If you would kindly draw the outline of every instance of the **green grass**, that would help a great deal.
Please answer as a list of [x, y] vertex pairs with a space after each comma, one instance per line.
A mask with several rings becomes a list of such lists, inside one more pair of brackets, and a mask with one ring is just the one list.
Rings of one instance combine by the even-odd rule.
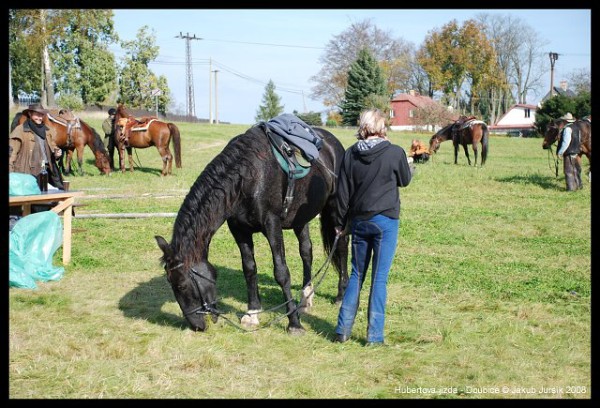
[[[462, 150], [455, 166], [451, 142], [443, 143], [431, 162], [418, 164], [412, 183], [401, 191], [402, 209], [399, 241], [388, 287], [386, 348], [364, 348], [369, 279], [365, 284], [352, 336], [345, 344], [332, 343], [338, 308], [333, 302], [338, 280], [332, 267], [315, 295], [315, 307], [301, 318], [307, 334], [296, 337], [286, 333], [287, 318], [254, 332], [243, 332], [222, 318], [202, 334], [190, 331], [159, 264], [160, 251], [153, 236], [161, 235], [170, 241], [174, 218], [82, 218], [96, 214], [177, 212], [188, 190], [207, 163], [221, 151], [230, 138], [245, 131], [248, 126], [177, 123], [182, 135], [183, 166], [168, 177], [160, 177], [161, 161], [155, 148], [136, 150], [137, 171], [102, 176], [95, 167], [91, 152], [86, 149], [83, 176], [69, 176], [72, 188], [87, 193], [76, 201], [72, 260], [60, 282], [39, 283], [38, 290], [9, 289], [9, 398], [262, 398], [307, 399], [334, 398], [444, 399], [591, 398], [591, 184], [585, 178], [583, 191], [567, 193], [562, 173], [557, 179], [540, 139], [491, 137], [488, 161], [483, 168], [468, 167]], [[219, 271], [218, 288], [221, 308], [234, 323], [246, 309], [246, 291], [237, 247], [225, 224], [212, 239], [210, 258]], [[281, 291], [273, 277], [271, 254], [264, 236], [255, 237], [261, 299], [266, 310], [283, 302]], [[300, 291], [302, 275], [296, 239], [291, 231], [284, 232], [294, 294]], [[326, 260], [315, 219], [311, 224], [315, 270]], [[408, 151], [412, 138], [428, 141], [431, 134], [392, 132], [389, 137]], [[347, 148], [355, 141], [352, 130], [331, 129]], [[263, 314], [262, 325], [280, 317], [280, 311]], [[90, 124], [100, 131], [102, 118], [89, 118]], [[54, 265], [61, 264], [61, 248], [54, 254]]]

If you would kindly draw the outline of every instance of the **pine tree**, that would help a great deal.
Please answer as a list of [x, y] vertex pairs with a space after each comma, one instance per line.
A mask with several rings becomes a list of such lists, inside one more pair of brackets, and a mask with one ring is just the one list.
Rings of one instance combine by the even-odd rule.
[[281, 98], [275, 93], [275, 85], [271, 79], [265, 87], [265, 92], [263, 95], [262, 102], [263, 104], [259, 106], [255, 119], [256, 122], [267, 121], [283, 113], [284, 107], [283, 105], [280, 105]]
[[348, 83], [345, 92], [345, 97], [341, 107], [342, 111], [343, 124], [349, 126], [356, 126], [362, 110], [373, 107], [367, 105], [369, 101], [377, 100], [376, 96], [388, 98], [386, 85], [380, 68], [377, 62], [370, 52], [366, 49], [362, 49], [358, 54], [356, 61], [351, 65], [348, 74]]

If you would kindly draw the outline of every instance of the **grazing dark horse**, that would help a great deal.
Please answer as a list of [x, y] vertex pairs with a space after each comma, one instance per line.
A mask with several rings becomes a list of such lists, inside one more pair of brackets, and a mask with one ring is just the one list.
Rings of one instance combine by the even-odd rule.
[[[102, 174], [110, 174], [111, 170], [107, 152], [100, 136], [91, 126], [67, 110], [51, 111], [44, 117], [44, 122], [48, 127], [53, 128], [56, 132], [57, 138], [53, 141], [67, 154], [60, 157], [59, 165], [63, 174], [71, 174], [72, 169], [71, 165], [74, 151], [77, 151], [78, 171], [79, 175], [83, 175], [83, 156], [85, 146], [88, 146], [95, 156], [95, 164]], [[27, 118], [21, 111], [14, 116], [11, 126], [11, 131], [18, 125], [24, 123]]]
[[468, 145], [472, 145], [475, 159], [474, 163], [477, 167], [478, 157], [478, 152], [479, 144], [481, 144], [481, 166], [483, 166], [487, 158], [489, 141], [488, 128], [486, 124], [482, 121], [471, 119], [463, 120], [459, 120], [444, 127], [430, 138], [429, 152], [437, 153], [441, 143], [448, 140], [452, 140], [454, 147], [454, 163], [457, 164], [459, 146], [462, 145], [469, 165], [471, 165], [471, 161], [469, 156]]
[[247, 288], [248, 310], [241, 320], [242, 325], [253, 328], [258, 325], [258, 314], [262, 309], [258, 288], [257, 266], [255, 261], [253, 235], [262, 232], [271, 247], [275, 279], [282, 289], [289, 322], [288, 332], [292, 334], [304, 332], [291, 290], [291, 279], [285, 256], [283, 230], [292, 229], [299, 242], [299, 251], [303, 266], [303, 295], [300, 304], [310, 307], [311, 281], [312, 247], [309, 231], [309, 222], [320, 214], [320, 229], [324, 247], [329, 254], [333, 249], [332, 262], [339, 275], [336, 303], [341, 301], [347, 282], [348, 237], [340, 236], [337, 247], [333, 248], [335, 240], [336, 176], [345, 150], [334, 135], [323, 129], [313, 128], [324, 140], [318, 159], [314, 160], [307, 175], [295, 181], [293, 198], [286, 213], [282, 212], [289, 180], [271, 149], [270, 142], [263, 128], [258, 124], [231, 140], [223, 150], [202, 171], [184, 200], [176, 218], [170, 244], [161, 236], [154, 237], [163, 253], [161, 260], [176, 299], [185, 317], [193, 330], [202, 331], [206, 329], [205, 315], [210, 314], [215, 322], [219, 313], [215, 307], [217, 300], [217, 269], [208, 261], [209, 247], [212, 238], [225, 220], [239, 248]]
[[123, 105], [119, 104], [114, 122], [115, 132], [115, 142], [119, 152], [120, 168], [123, 173], [125, 171], [124, 156], [125, 148], [127, 150], [130, 167], [130, 172], [134, 171], [133, 165], [132, 148], [144, 148], [156, 146], [163, 162], [162, 175], [163, 176], [172, 174], [172, 164], [173, 158], [169, 146], [172, 139], [174, 147], [176, 167], [181, 169], [181, 149], [180, 132], [175, 124], [161, 121], [154, 117], [144, 117], [139, 120], [128, 114]]
[[[586, 155], [589, 165], [589, 169], [588, 178], [591, 179], [591, 117], [586, 118], [575, 121], [571, 126], [579, 131], [580, 145], [580, 150], [577, 156], [577, 159], [581, 165], [581, 156]], [[552, 151], [551, 147], [558, 139], [567, 121], [562, 119], [556, 119], [550, 123], [546, 130], [542, 146], [543, 149]], [[557, 176], [558, 174], [558, 164], [555, 165]]]

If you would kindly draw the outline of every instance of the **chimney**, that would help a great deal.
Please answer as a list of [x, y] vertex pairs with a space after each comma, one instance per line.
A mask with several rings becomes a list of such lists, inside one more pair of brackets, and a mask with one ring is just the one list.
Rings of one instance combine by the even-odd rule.
[[568, 87], [568, 82], [565, 80], [564, 80], [560, 82], [560, 86], [563, 91], [566, 91]]
[[409, 95], [411, 96], [415, 96], [415, 90], [409, 90]]

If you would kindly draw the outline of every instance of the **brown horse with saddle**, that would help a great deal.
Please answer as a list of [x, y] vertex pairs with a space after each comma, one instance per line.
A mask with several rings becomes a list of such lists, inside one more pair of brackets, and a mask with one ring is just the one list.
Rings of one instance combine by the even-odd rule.
[[130, 167], [130, 171], [134, 172], [133, 165], [132, 148], [146, 148], [155, 145], [163, 161], [162, 176], [172, 174], [172, 168], [173, 156], [169, 147], [171, 140], [173, 141], [176, 167], [181, 169], [181, 143], [179, 130], [175, 124], [164, 122], [155, 117], [143, 117], [138, 119], [128, 113], [123, 104], [118, 104], [114, 122], [115, 132], [115, 142], [119, 152], [120, 170], [125, 172], [124, 155], [125, 148], [127, 150]]
[[457, 160], [459, 147], [462, 145], [469, 165], [471, 165], [471, 160], [469, 156], [468, 145], [472, 145], [475, 158], [475, 165], [477, 167], [479, 147], [481, 143], [481, 166], [483, 166], [487, 158], [489, 141], [488, 128], [486, 123], [473, 117], [462, 116], [456, 121], [447, 125], [431, 137], [429, 149], [430, 153], [437, 153], [442, 141], [453, 140], [454, 150], [454, 163], [457, 164]]

